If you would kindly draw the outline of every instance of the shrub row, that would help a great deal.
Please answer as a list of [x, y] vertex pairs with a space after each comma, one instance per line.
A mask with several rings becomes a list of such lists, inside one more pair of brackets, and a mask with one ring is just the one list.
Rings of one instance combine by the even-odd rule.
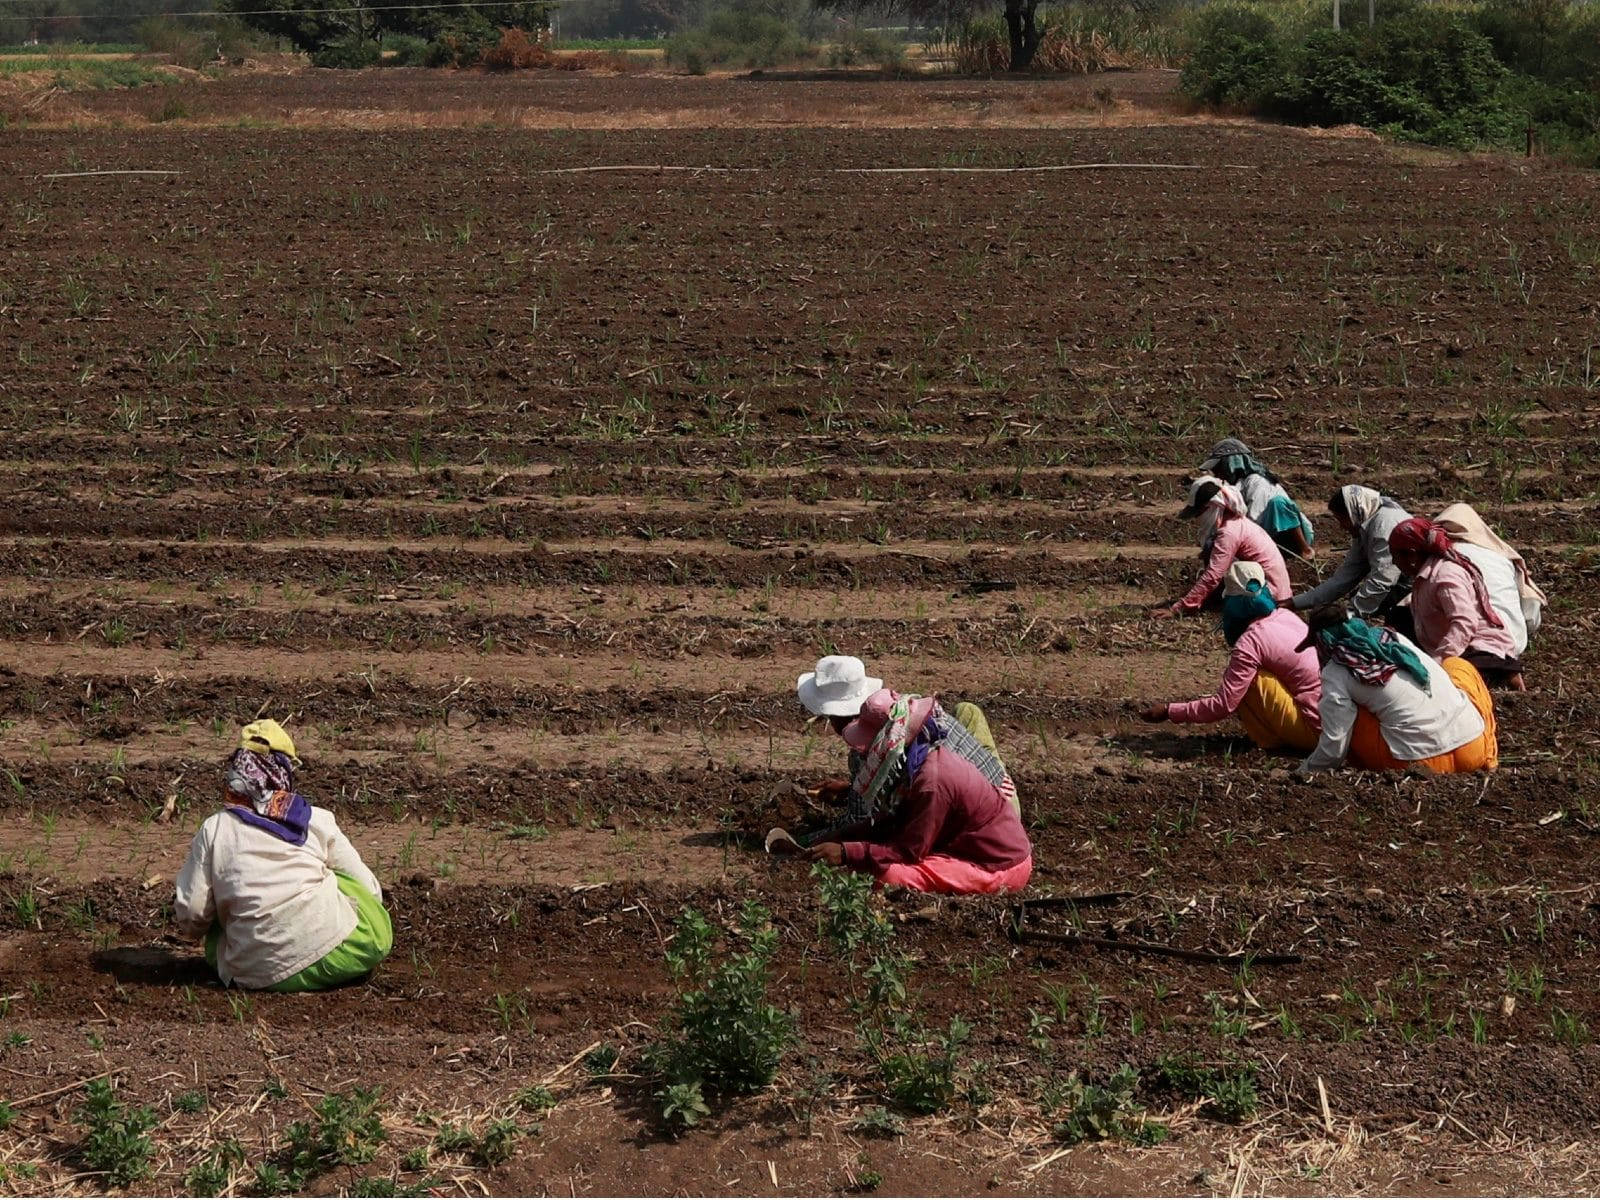
[[1600, 8], [1550, 7], [1543, 36], [1516, 13], [1544, 0], [1497, 0], [1480, 8], [1442, 9], [1392, 1], [1381, 7], [1376, 25], [1343, 29], [1285, 30], [1265, 8], [1245, 5], [1212, 6], [1196, 16], [1180, 87], [1193, 99], [1298, 123], [1317, 125], [1359, 124], [1399, 139], [1458, 148], [1519, 145], [1530, 122], [1544, 143], [1590, 166], [1600, 164]]

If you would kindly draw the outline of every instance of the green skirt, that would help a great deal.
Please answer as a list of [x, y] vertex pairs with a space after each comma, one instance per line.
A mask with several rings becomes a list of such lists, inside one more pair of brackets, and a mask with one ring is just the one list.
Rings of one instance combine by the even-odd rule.
[[[297, 992], [326, 990], [368, 975], [390, 953], [393, 943], [392, 921], [381, 901], [349, 875], [334, 872], [340, 891], [355, 903], [358, 917], [356, 928], [341, 944], [315, 963], [266, 989], [278, 992]], [[217, 958], [217, 946], [222, 932], [220, 924], [214, 923], [205, 943], [205, 958], [215, 969]]]

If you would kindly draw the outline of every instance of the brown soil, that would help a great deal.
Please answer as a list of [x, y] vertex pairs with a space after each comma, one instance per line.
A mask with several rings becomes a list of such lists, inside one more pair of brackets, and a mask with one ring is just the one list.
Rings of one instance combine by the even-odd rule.
[[[105, 1071], [163, 1118], [152, 1190], [168, 1192], [231, 1131], [255, 1168], [325, 1092], [380, 1087], [389, 1147], [312, 1185], [332, 1193], [374, 1173], [420, 1185], [399, 1163], [444, 1121], [508, 1115], [517, 1089], [548, 1079], [560, 1104], [493, 1169], [437, 1150], [427, 1172], [453, 1190], [585, 1194], [892, 1192], [1594, 1192], [1600, 771], [1593, 690], [1600, 462], [1593, 177], [1515, 160], [1398, 157], [1378, 141], [1190, 119], [1158, 75], [1117, 75], [1109, 110], [1079, 83], [461, 76], [392, 71], [251, 76], [178, 88], [188, 120], [146, 125], [154, 94], [74, 95], [84, 127], [8, 129], [0, 318], [0, 646], [0, 1094], [18, 1113], [0, 1136], [0, 1192], [103, 1191], [78, 1158], [77, 1082]], [[1189, 465], [1227, 432], [1250, 439], [1316, 516], [1337, 483], [1372, 480], [1421, 513], [1466, 498], [1519, 544], [1554, 599], [1522, 694], [1501, 699], [1502, 769], [1487, 778], [1290, 778], [1291, 759], [1251, 751], [1234, 729], [1142, 725], [1136, 705], [1209, 688], [1224, 660], [1213, 622], [1148, 620], [1194, 573], [1193, 530], [1173, 520]], [[1019, 779], [1036, 851], [1035, 894], [1130, 891], [1115, 908], [1081, 910], [1089, 931], [1198, 949], [1294, 953], [1300, 962], [1243, 971], [1005, 938], [1000, 903], [888, 897], [924, 1021], [965, 1017], [988, 1090], [878, 1139], [855, 1123], [886, 1097], [862, 1049], [806, 869], [754, 851], [767, 826], [826, 817], [773, 787], [838, 771], [839, 755], [792, 703], [794, 676], [829, 649], [861, 653], [896, 685], [980, 700]], [[390, 889], [398, 949], [368, 984], [319, 997], [229, 995], [171, 929], [169, 884], [194, 826], [211, 810], [228, 731], [261, 712], [289, 721], [306, 751], [305, 789], [335, 810]], [[768, 905], [780, 934], [773, 1000], [794, 1012], [801, 1039], [769, 1091], [728, 1101], [680, 1140], [659, 1131], [641, 1052], [676, 995], [662, 951], [684, 905], [729, 925], [746, 898]], [[1126, 1061], [1170, 1142], [1061, 1147], [1051, 1096], [1072, 1072], [1100, 1079]], [[1255, 1067], [1261, 1109], [1236, 1127], [1158, 1086], [1157, 1060], [1179, 1052]], [[1047, 166], [1088, 161], [1246, 167], [1241, 170], [876, 175], [842, 168]], [[54, 170], [175, 168], [173, 178], [39, 179]], [[578, 1056], [598, 1041], [622, 1051], [614, 1076], [591, 1080]], [[553, 174], [576, 166], [724, 166], [740, 171]], [[173, 1107], [199, 1087], [206, 1112]]]

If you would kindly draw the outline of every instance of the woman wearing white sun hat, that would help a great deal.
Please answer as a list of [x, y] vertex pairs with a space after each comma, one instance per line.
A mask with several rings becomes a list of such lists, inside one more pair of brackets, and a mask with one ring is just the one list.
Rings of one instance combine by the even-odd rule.
[[1031, 850], [1021, 823], [1016, 788], [999, 757], [981, 710], [970, 704], [956, 705], [956, 716], [946, 712], [934, 697], [900, 696], [869, 675], [859, 658], [829, 655], [796, 682], [800, 700], [810, 713], [826, 717], [850, 748], [851, 779], [825, 784], [822, 793], [847, 804], [843, 823], [809, 839], [812, 858], [872, 873], [881, 883], [938, 892], [985, 892], [1017, 890], [1031, 873]]

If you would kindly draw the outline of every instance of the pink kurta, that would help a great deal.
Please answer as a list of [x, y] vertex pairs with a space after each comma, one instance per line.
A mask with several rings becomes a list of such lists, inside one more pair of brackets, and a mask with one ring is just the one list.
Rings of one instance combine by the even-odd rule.
[[1175, 606], [1179, 611], [1192, 612], [1199, 611], [1207, 598], [1220, 584], [1229, 566], [1237, 559], [1255, 562], [1263, 568], [1272, 597], [1282, 605], [1294, 592], [1281, 550], [1264, 528], [1247, 518], [1234, 516], [1224, 519], [1219, 525], [1205, 569], [1193, 587]]
[[1415, 578], [1411, 599], [1417, 644], [1437, 660], [1460, 656], [1469, 649], [1509, 659], [1517, 659], [1518, 653], [1511, 630], [1491, 623], [1481, 611], [1474, 583], [1467, 569], [1443, 557], [1430, 559]]
[[1321, 669], [1315, 649], [1296, 651], [1296, 647], [1307, 635], [1306, 623], [1292, 610], [1281, 608], [1251, 624], [1235, 644], [1218, 693], [1200, 699], [1168, 705], [1168, 719], [1175, 723], [1205, 724], [1221, 721], [1236, 711], [1259, 671], [1272, 674], [1291, 695], [1300, 714], [1313, 730], [1320, 730]]

